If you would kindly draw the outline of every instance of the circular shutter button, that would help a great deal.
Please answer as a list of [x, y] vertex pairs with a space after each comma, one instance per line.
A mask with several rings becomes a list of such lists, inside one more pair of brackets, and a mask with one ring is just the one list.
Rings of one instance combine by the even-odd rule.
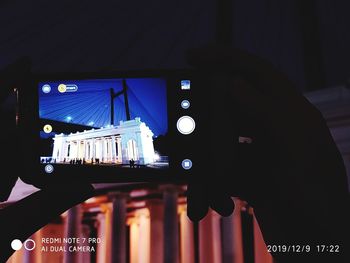
[[191, 134], [194, 131], [195, 127], [195, 121], [189, 116], [182, 116], [177, 122], [177, 128], [179, 132], [185, 135]]

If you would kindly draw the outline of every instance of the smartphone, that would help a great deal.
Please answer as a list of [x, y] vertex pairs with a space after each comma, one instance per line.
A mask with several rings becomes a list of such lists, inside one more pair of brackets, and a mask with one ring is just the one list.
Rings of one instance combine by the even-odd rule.
[[201, 93], [201, 80], [193, 70], [140, 70], [134, 71], [95, 73], [77, 73], [37, 74], [32, 76], [27, 86], [19, 90], [19, 128], [21, 135], [22, 153], [27, 181], [33, 178], [58, 177], [70, 180], [78, 180], [82, 178], [95, 183], [145, 181], [185, 181], [195, 172], [201, 156], [206, 154], [203, 148], [197, 145], [206, 141], [199, 131], [204, 128], [205, 117], [198, 112], [205, 112], [205, 102]]

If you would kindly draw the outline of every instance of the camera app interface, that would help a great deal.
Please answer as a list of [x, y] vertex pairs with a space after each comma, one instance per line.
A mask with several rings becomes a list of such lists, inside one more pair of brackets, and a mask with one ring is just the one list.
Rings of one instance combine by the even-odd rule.
[[46, 165], [46, 173], [52, 172], [55, 165], [89, 165], [112, 166], [118, 168], [145, 168], [164, 169], [169, 167], [168, 154], [166, 147], [168, 129], [166, 79], [160, 78], [125, 78], [121, 79], [101, 79], [85, 80], [51, 81], [39, 83], [39, 115], [41, 128], [40, 133], [40, 162]]

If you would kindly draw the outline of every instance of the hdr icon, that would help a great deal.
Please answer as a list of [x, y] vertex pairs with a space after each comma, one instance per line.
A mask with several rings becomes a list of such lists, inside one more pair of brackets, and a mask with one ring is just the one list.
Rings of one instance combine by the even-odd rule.
[[23, 245], [23, 247], [28, 251], [31, 251], [35, 249], [36, 245], [35, 241], [32, 239], [28, 239], [23, 243], [18, 239], [14, 239], [11, 243], [11, 248], [16, 251], [21, 249]]

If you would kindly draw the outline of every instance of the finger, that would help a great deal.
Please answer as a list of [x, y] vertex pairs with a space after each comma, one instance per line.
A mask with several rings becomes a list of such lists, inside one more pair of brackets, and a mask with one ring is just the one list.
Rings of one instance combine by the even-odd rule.
[[[0, 102], [3, 102], [6, 98], [13, 90], [13, 88], [18, 87], [18, 85], [22, 80], [23, 82], [23, 77], [28, 75], [30, 73], [31, 65], [31, 59], [28, 57], [22, 57], [13, 63], [9, 65], [5, 68], [0, 70], [0, 84], [2, 88], [0, 90]], [[25, 88], [26, 85], [21, 85], [20, 84], [21, 88]]]
[[[209, 94], [207, 100], [212, 103], [209, 114], [211, 115], [209, 119], [215, 119], [217, 123], [225, 123], [225, 126], [230, 125], [235, 121], [234, 127], [228, 127], [222, 132], [231, 131], [236, 132], [237, 127], [242, 129], [244, 125], [254, 122], [257, 117], [260, 119], [264, 118], [270, 114], [276, 112], [272, 109], [277, 107], [277, 101], [270, 98], [262, 89], [269, 88], [269, 85], [265, 85], [256, 81], [256, 77], [259, 71], [264, 69], [259, 59], [254, 56], [247, 55], [245, 52], [235, 51], [223, 48], [210, 47], [205, 48], [190, 50], [187, 55], [188, 62], [198, 68], [202, 78], [205, 78], [208, 84], [207, 91], [203, 95]], [[268, 105], [271, 109], [266, 109]], [[240, 115], [245, 117], [240, 119]]]
[[188, 184], [187, 195], [187, 214], [190, 219], [191, 220], [195, 222], [196, 222], [204, 218], [208, 211], [209, 205], [209, 198], [208, 194], [207, 187], [206, 185], [200, 182], [192, 182]]
[[2, 155], [2, 166], [3, 172], [0, 181], [0, 201], [6, 201], [10, 195], [13, 188], [17, 180], [20, 173], [18, 162], [17, 156], [19, 156], [18, 149], [18, 139], [15, 128], [15, 112], [1, 111], [2, 115], [2, 121], [3, 127], [0, 132], [0, 144], [7, 153]]
[[233, 201], [231, 197], [227, 194], [218, 192], [219, 191], [215, 191], [211, 193], [210, 203], [210, 207], [222, 216], [226, 217], [231, 215], [233, 213], [235, 206]]
[[235, 112], [235, 127], [239, 136], [248, 136], [253, 138], [262, 133], [261, 130], [269, 130], [277, 123], [276, 119], [278, 119], [277, 114], [279, 113], [278, 109], [273, 100], [260, 92], [244, 79], [240, 77], [233, 77], [230, 84], [229, 94], [231, 101], [231, 111]]
[[18, 145], [18, 140], [16, 128], [16, 114], [15, 107], [16, 101], [14, 92], [14, 88], [19, 88], [19, 86], [26, 86], [21, 84], [21, 83], [29, 73], [31, 63], [29, 58], [23, 57], [5, 68], [0, 70], [0, 87], [1, 85], [0, 94], [0, 110], [2, 118], [2, 128], [0, 132], [0, 143], [6, 150], [6, 154], [2, 156], [4, 173], [0, 181], [0, 201], [6, 201], [8, 198], [18, 178], [18, 173], [14, 172], [13, 173], [14, 167], [18, 167]]
[[17, 176], [7, 176], [9, 177], [5, 177], [1, 180], [0, 191], [0, 202], [2, 202], [6, 201], [9, 197], [13, 188], [15, 185], [18, 178]]
[[296, 99], [303, 103], [308, 103], [296, 88], [293, 82], [288, 79], [288, 77], [275, 67], [270, 62], [250, 53], [246, 51], [224, 46], [208, 46], [208, 47], [192, 49], [187, 52], [187, 60], [190, 65], [200, 69], [207, 69], [224, 71], [234, 75], [244, 77], [252, 82], [256, 89], [273, 98], [287, 102], [295, 103]]

